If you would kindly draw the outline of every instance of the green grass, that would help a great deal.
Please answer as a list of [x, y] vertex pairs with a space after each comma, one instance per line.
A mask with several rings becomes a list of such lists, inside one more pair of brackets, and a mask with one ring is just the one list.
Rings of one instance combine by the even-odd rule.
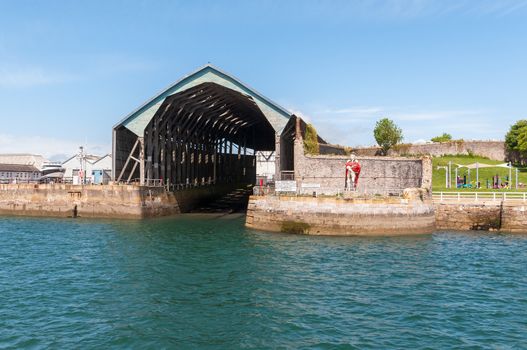
[[[455, 164], [469, 164], [477, 162], [487, 164], [501, 164], [505, 162], [501, 161], [494, 161], [484, 157], [464, 155], [455, 155], [451, 156], [433, 157], [433, 172], [432, 187], [433, 191], [475, 191], [476, 177], [476, 169], [471, 169], [470, 174], [471, 182], [474, 188], [463, 188], [459, 189], [455, 188]], [[478, 191], [488, 192], [495, 191], [527, 191], [527, 188], [521, 188], [515, 189], [515, 171], [513, 167], [512, 171], [512, 190], [486, 188], [486, 180], [488, 179], [492, 187], [492, 177], [497, 174], [501, 177], [503, 183], [510, 172], [508, 168], [483, 168], [479, 170], [479, 180], [482, 186]], [[450, 160], [452, 163], [452, 172], [451, 176], [452, 182], [452, 189], [445, 189], [445, 169], [437, 169], [437, 166], [446, 166]], [[527, 184], [527, 168], [519, 168], [518, 179], [519, 183]], [[468, 168], [458, 168], [458, 175], [462, 177], [466, 174], [468, 183]]]

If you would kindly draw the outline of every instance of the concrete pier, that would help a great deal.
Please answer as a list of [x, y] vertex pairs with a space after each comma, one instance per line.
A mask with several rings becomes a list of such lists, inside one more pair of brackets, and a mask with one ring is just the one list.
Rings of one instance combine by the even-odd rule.
[[246, 222], [246, 226], [262, 230], [317, 235], [359, 235], [366, 236], [428, 234], [435, 230], [435, 219], [433, 203], [429, 200], [394, 198], [364, 198], [346, 199], [331, 197], [322, 197], [318, 198], [308, 197], [270, 196], [264, 197], [251, 196], [249, 203]]
[[218, 197], [232, 190], [237, 185], [223, 185], [193, 188], [174, 192], [168, 192], [162, 187], [151, 187], [132, 185], [90, 185], [48, 184], [0, 184], [0, 215], [40, 216], [45, 217], [85, 217], [108, 218], [144, 218], [171, 215], [189, 211], [200, 202]]

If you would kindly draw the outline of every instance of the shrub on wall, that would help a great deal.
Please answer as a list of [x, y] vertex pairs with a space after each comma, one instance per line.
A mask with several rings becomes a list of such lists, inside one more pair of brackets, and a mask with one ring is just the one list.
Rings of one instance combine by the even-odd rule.
[[410, 144], [397, 144], [392, 147], [393, 151], [397, 154], [401, 156], [406, 155], [410, 155], [410, 149], [412, 145]]
[[447, 133], [443, 133], [442, 135], [431, 138], [431, 141], [434, 142], [445, 142], [453, 140], [451, 135]]
[[318, 136], [315, 128], [311, 124], [307, 124], [304, 139], [304, 145], [305, 153], [309, 154], [318, 155], [319, 153], [319, 149]]

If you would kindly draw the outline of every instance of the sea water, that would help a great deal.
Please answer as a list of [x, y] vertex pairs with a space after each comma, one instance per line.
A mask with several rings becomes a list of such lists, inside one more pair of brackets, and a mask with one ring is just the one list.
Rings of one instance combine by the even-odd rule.
[[384, 238], [302, 236], [260, 232], [244, 228], [244, 217], [190, 216], [139, 221], [111, 221], [71, 219], [0, 218], [0, 348], [29, 349], [103, 349], [107, 348], [166, 349], [310, 348], [325, 349], [441, 349], [464, 348], [512, 349], [527, 348], [527, 236], [502, 234], [439, 232], [433, 235]]

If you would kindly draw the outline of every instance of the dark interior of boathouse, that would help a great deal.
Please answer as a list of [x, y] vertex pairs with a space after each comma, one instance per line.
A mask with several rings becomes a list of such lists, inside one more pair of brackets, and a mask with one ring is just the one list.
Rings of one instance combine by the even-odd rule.
[[232, 184], [249, 185], [256, 183], [256, 151], [274, 152], [276, 174], [294, 171], [293, 155], [296, 117], [233, 78], [211, 66], [207, 67], [185, 78], [132, 113], [113, 129], [113, 145], [114, 159], [113, 176], [116, 183], [131, 183], [148, 186], [163, 186], [173, 192], [201, 187]]

